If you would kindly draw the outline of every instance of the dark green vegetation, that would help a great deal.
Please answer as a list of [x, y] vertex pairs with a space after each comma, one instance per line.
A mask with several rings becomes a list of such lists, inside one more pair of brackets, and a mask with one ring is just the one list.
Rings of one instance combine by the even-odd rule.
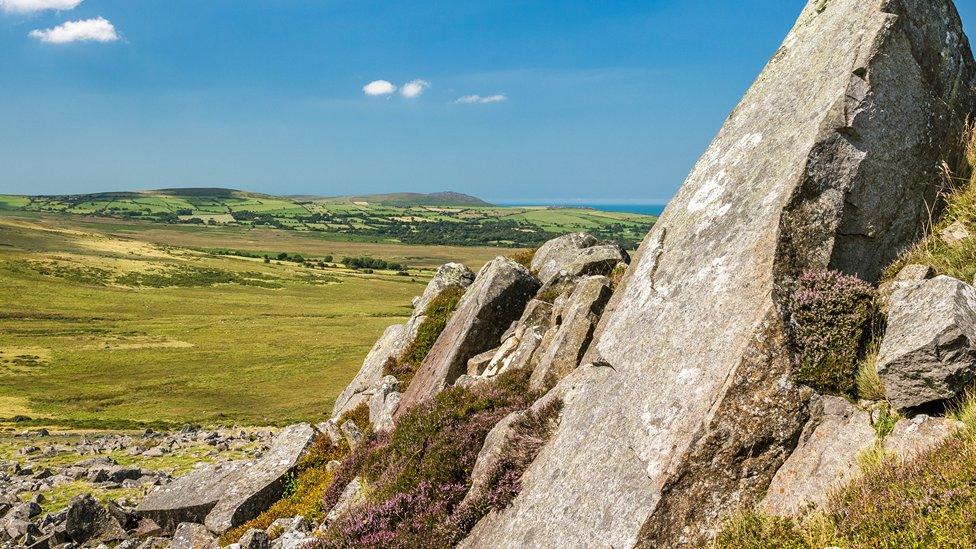
[[871, 328], [877, 317], [874, 288], [858, 278], [833, 271], [805, 273], [799, 279], [789, 302], [792, 338], [797, 348], [795, 371], [797, 380], [828, 394], [851, 395], [855, 387], [858, 362], [863, 357]]
[[227, 226], [264, 227], [295, 231], [321, 233], [331, 238], [424, 245], [527, 247], [536, 246], [560, 234], [576, 231], [587, 231], [601, 239], [616, 240], [626, 248], [634, 248], [649, 230], [655, 218], [636, 214], [604, 212], [580, 208], [496, 207], [474, 198], [456, 194], [422, 195], [409, 194], [329, 199], [308, 197], [287, 198], [222, 189], [173, 189], [169, 190], [83, 195], [25, 197], [0, 196], [0, 209], [60, 213], [211, 227]]
[[394, 375], [404, 387], [408, 386], [422, 363], [445, 327], [451, 315], [464, 293], [463, 289], [455, 287], [444, 291], [430, 302], [425, 313], [425, 319], [417, 329], [417, 334], [400, 356], [390, 358], [384, 368], [384, 375]]

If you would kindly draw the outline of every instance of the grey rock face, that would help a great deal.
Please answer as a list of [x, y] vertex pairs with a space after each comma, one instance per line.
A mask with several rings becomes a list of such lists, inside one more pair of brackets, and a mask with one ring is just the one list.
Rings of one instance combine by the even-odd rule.
[[952, 398], [967, 387], [976, 376], [976, 288], [950, 277], [940, 276], [934, 279], [896, 284], [889, 306], [887, 330], [879, 351], [878, 371], [884, 384], [887, 398], [898, 409], [912, 408], [928, 403]]
[[210, 549], [218, 547], [216, 539], [208, 530], [204, 525], [192, 523], [181, 523], [177, 527], [170, 545], [170, 549]]
[[157, 488], [145, 497], [136, 510], [137, 514], [152, 520], [167, 532], [173, 532], [178, 525], [183, 522], [202, 523], [223, 495], [232, 479], [248, 465], [244, 462], [231, 462], [201, 467], [169, 484]]
[[811, 418], [802, 435], [796, 449], [775, 475], [760, 508], [770, 514], [784, 516], [794, 515], [809, 508], [817, 508], [825, 503], [829, 490], [843, 484], [859, 471], [858, 455], [874, 446], [877, 437], [868, 413], [856, 408], [843, 398], [835, 397], [817, 398], [811, 407]]
[[397, 356], [403, 351], [409, 341], [408, 326], [401, 324], [388, 327], [367, 355], [362, 366], [357, 375], [337, 398], [333, 411], [332, 416], [336, 418], [368, 401], [376, 387], [382, 382], [384, 367], [388, 360]]
[[956, 221], [941, 231], [939, 233], [940, 238], [950, 246], [959, 246], [972, 237], [965, 223], [961, 221]]
[[283, 494], [285, 477], [292, 472], [300, 459], [310, 447], [318, 433], [310, 424], [297, 424], [285, 428], [276, 436], [269, 451], [256, 462], [244, 468], [237, 474], [230, 478], [226, 490], [204, 521], [207, 527], [214, 533], [221, 533], [253, 518], [265, 510]]
[[551, 240], [542, 245], [536, 252], [529, 266], [544, 284], [559, 275], [563, 268], [568, 265], [585, 249], [596, 245], [597, 239], [591, 235], [584, 233], [571, 233]]
[[336, 400], [331, 417], [336, 418], [368, 401], [372, 395], [380, 386], [382, 382], [384, 367], [388, 360], [399, 356], [415, 337], [417, 330], [425, 318], [426, 311], [431, 302], [445, 291], [455, 287], [466, 288], [473, 283], [475, 276], [466, 266], [458, 263], [447, 263], [439, 268], [422, 295], [415, 300], [413, 313], [406, 324], [390, 326], [370, 351], [357, 375]]
[[463, 508], [468, 504], [478, 500], [484, 492], [484, 486], [493, 470], [501, 462], [502, 453], [510, 437], [512, 430], [513, 424], [525, 415], [525, 411], [518, 411], [508, 415], [496, 424], [488, 434], [482, 448], [479, 453], [471, 474], [471, 487], [465, 497], [464, 502], [459, 507]]
[[562, 274], [574, 276], [591, 275], [608, 275], [620, 261], [629, 262], [629, 258], [626, 252], [616, 244], [598, 245], [596, 238], [586, 233], [572, 233], [549, 241], [539, 248], [531, 263], [531, 268], [545, 285]]
[[65, 531], [68, 537], [77, 543], [85, 543], [91, 540], [106, 541], [116, 541], [125, 539], [125, 534], [118, 522], [89, 493], [72, 499], [68, 506], [65, 524]]
[[369, 419], [375, 431], [379, 432], [391, 430], [394, 426], [393, 421], [393, 415], [399, 403], [400, 397], [400, 393], [397, 392], [399, 387], [399, 381], [393, 376], [385, 376], [379, 387], [374, 393], [370, 400], [369, 409]]
[[364, 487], [363, 479], [357, 476], [347, 484], [333, 509], [329, 511], [326, 517], [326, 522], [332, 522], [359, 503], [363, 501], [364, 497], [363, 491]]
[[526, 304], [540, 287], [539, 282], [521, 265], [507, 258], [498, 257], [485, 265], [465, 294], [402, 397], [396, 414], [400, 414], [437, 393], [466, 372], [466, 364], [468, 359], [497, 345], [500, 336], [513, 321], [520, 317]]
[[583, 354], [590, 342], [595, 328], [612, 293], [609, 279], [603, 275], [582, 278], [567, 299], [558, 301], [553, 313], [555, 324], [543, 338], [540, 344], [540, 352], [530, 379], [530, 388], [537, 390], [553, 385], [577, 367]]
[[558, 385], [569, 384], [559, 427], [522, 478], [523, 489], [508, 509], [482, 520], [464, 547], [559, 546], [669, 547], [706, 545], [728, 512], [757, 502], [795, 446], [807, 418], [808, 391], [794, 386], [781, 306], [794, 278], [806, 270], [834, 268], [874, 281], [895, 256], [921, 234], [938, 186], [934, 169], [959, 140], [965, 116], [973, 110], [974, 61], [957, 14], [947, 0], [862, 1], [810, 1], [786, 41], [732, 115], [642, 245], [601, 320], [588, 356], [596, 367], [584, 365]]

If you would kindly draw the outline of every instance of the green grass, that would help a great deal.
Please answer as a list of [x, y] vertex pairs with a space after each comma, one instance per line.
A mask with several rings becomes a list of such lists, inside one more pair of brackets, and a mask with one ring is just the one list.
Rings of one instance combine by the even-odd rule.
[[[78, 428], [128, 428], [185, 423], [283, 424], [297, 420], [324, 420], [338, 394], [356, 373], [365, 354], [387, 326], [404, 319], [411, 312], [410, 300], [422, 292], [429, 273], [414, 270], [409, 277], [383, 271], [368, 275], [341, 268], [313, 269], [293, 263], [211, 255], [179, 247], [158, 246], [90, 230], [100, 224], [81, 226], [48, 216], [32, 221], [18, 214], [0, 216], [0, 312], [0, 418], [17, 421], [19, 425], [59, 425]], [[432, 265], [439, 261], [411, 248], [414, 263]], [[276, 249], [274, 238], [253, 242], [259, 249]], [[314, 256], [292, 240], [288, 251]], [[493, 256], [491, 250], [480, 250], [482, 262]]]

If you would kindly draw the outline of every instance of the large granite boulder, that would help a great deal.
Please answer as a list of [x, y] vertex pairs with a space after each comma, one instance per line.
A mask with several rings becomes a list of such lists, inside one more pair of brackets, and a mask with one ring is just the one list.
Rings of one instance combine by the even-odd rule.
[[556, 387], [568, 385], [559, 427], [523, 476], [521, 492], [506, 510], [481, 519], [463, 547], [666, 547], [706, 545], [727, 515], [736, 509], [757, 503], [794, 449], [808, 417], [809, 390], [791, 383], [791, 356], [783, 305], [796, 278], [805, 271], [832, 268], [875, 282], [886, 265], [921, 234], [939, 189], [936, 167], [960, 142], [966, 116], [974, 110], [974, 60], [954, 7], [948, 0], [815, 0], [808, 3], [788, 38], [734, 112], [642, 245], [605, 312], [585, 363]]
[[206, 517], [224, 494], [230, 482], [247, 466], [246, 462], [238, 461], [202, 466], [170, 483], [155, 489], [142, 500], [136, 510], [137, 514], [152, 520], [167, 532], [172, 533], [180, 523], [202, 523]]
[[929, 280], [897, 283], [890, 300], [886, 332], [879, 351], [877, 368], [884, 385], [887, 398], [896, 408], [906, 409], [952, 398], [970, 385], [976, 375], [976, 290], [968, 284], [946, 276], [939, 276]]
[[485, 265], [478, 274], [474, 283], [470, 286], [401, 398], [397, 411], [398, 415], [436, 394], [466, 372], [466, 364], [468, 359], [497, 345], [500, 337], [514, 320], [520, 317], [527, 303], [539, 288], [540, 283], [525, 267], [505, 257], [498, 257]]
[[285, 482], [320, 433], [309, 424], [296, 424], [284, 428], [275, 438], [269, 450], [258, 460], [239, 470], [237, 474], [227, 478], [227, 487], [223, 494], [203, 522], [213, 533], [220, 534], [255, 517], [280, 498], [285, 489]]
[[596, 238], [586, 233], [572, 233], [549, 241], [541, 246], [536, 252], [530, 264], [532, 270], [545, 285], [562, 274], [578, 276], [587, 275], [608, 275], [620, 261], [629, 262], [629, 255], [618, 244], [599, 244]]
[[774, 476], [760, 508], [771, 515], [792, 516], [808, 509], [822, 506], [826, 501], [830, 489], [841, 486], [859, 471], [858, 456], [875, 446], [877, 435], [868, 413], [855, 407], [845, 399], [838, 397], [820, 397], [811, 404], [811, 418], [802, 434], [798, 445], [789, 458]]
[[424, 293], [414, 300], [414, 309], [407, 323], [390, 326], [375, 344], [365, 359], [361, 368], [354, 379], [337, 398], [331, 415], [334, 419], [364, 403], [368, 403], [371, 397], [382, 384], [384, 368], [390, 358], [396, 358], [403, 352], [416, 336], [417, 330], [426, 317], [426, 312], [431, 302], [448, 289], [457, 287], [466, 289], [474, 281], [475, 275], [465, 265], [458, 263], [447, 263], [440, 267], [426, 287]]
[[590, 344], [594, 330], [612, 293], [610, 280], [604, 276], [592, 276], [582, 278], [568, 297], [558, 300], [553, 313], [553, 325], [542, 338], [539, 348], [540, 352], [538, 358], [532, 358], [535, 364], [530, 380], [530, 389], [537, 390], [553, 385], [577, 367], [586, 349]]
[[67, 508], [66, 518], [64, 523], [66, 535], [76, 543], [83, 544], [93, 541], [103, 541], [107, 542], [123, 540], [127, 537], [119, 522], [90, 494], [73, 497]]

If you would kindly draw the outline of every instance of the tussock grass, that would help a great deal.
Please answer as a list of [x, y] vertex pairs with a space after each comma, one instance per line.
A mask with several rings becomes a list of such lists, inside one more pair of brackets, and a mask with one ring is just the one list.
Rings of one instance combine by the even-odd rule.
[[883, 383], [877, 370], [878, 348], [878, 344], [874, 343], [869, 346], [866, 356], [858, 367], [856, 378], [856, 385], [858, 397], [864, 400], [879, 401], [885, 400], [886, 397]]
[[[937, 203], [933, 207], [934, 212], [926, 237], [896, 260], [885, 272], [885, 279], [891, 280], [901, 269], [910, 264], [920, 264], [932, 266], [937, 274], [950, 276], [970, 283], [976, 274], [976, 237], [955, 246], [950, 246], [939, 237], [939, 232], [957, 221], [961, 222], [976, 236], [976, 164], [976, 123], [970, 123], [960, 144], [958, 154], [954, 154], [942, 167], [944, 186]], [[933, 219], [938, 210], [942, 210], [938, 220]]]
[[425, 313], [425, 319], [418, 328], [416, 336], [399, 357], [391, 357], [384, 367], [384, 375], [393, 375], [401, 382], [401, 386], [405, 388], [409, 385], [421, 364], [446, 326], [454, 310], [464, 294], [464, 289], [459, 287], [452, 287], [445, 290], [430, 302]]

